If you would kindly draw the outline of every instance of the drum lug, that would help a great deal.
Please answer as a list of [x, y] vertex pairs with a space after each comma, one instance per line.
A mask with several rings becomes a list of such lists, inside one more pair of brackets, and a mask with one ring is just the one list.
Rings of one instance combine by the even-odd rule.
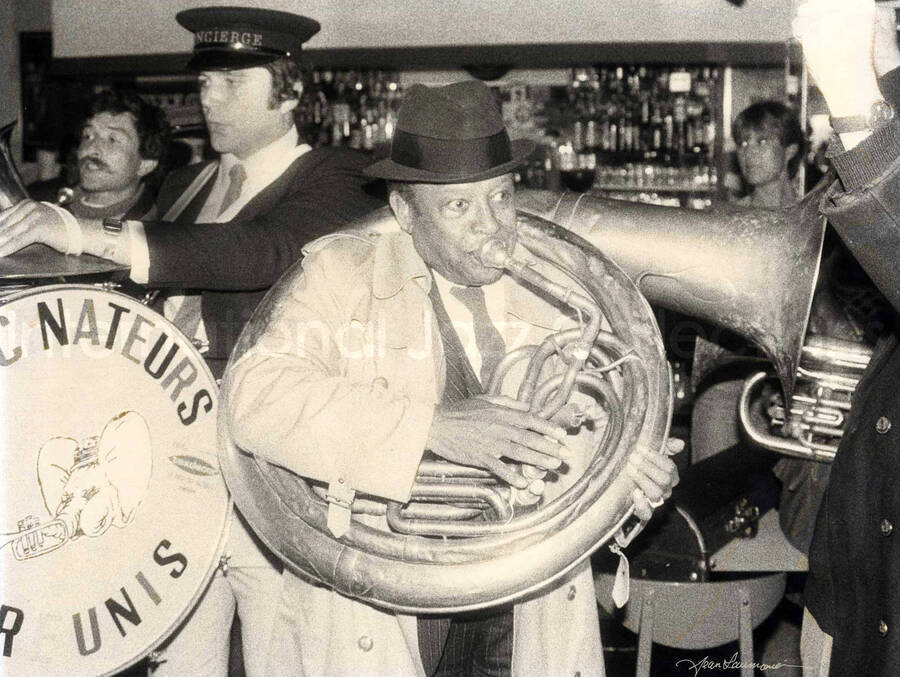
[[229, 562], [231, 558], [231, 554], [224, 554], [220, 557], [219, 564], [219, 568], [222, 572], [223, 576], [227, 576], [229, 568]]

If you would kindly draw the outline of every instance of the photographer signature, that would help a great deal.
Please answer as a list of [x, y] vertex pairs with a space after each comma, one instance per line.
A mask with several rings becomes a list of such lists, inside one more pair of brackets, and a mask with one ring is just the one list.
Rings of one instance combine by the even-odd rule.
[[745, 662], [740, 660], [736, 651], [732, 657], [722, 660], [710, 660], [708, 656], [696, 661], [689, 659], [680, 659], [675, 663], [676, 667], [683, 663], [689, 663], [688, 669], [693, 671], [695, 677], [698, 677], [700, 670], [715, 670], [732, 669], [737, 670], [748, 668], [764, 671], [771, 670], [776, 670], [785, 667], [801, 668], [803, 666], [779, 662], [775, 664], [751, 662]]

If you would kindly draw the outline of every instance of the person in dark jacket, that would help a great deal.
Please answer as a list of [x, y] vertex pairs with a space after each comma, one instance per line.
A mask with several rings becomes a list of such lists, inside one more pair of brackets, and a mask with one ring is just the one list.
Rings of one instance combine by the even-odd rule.
[[[897, 575], [900, 565], [893, 526], [900, 520], [900, 482], [897, 477], [898, 429], [892, 422], [900, 420], [900, 399], [896, 385], [900, 379], [900, 347], [895, 329], [882, 339], [855, 394], [850, 419], [836, 457], [811, 543], [802, 649], [807, 675], [900, 675], [900, 599]], [[891, 7], [876, 8], [872, 0], [811, 0], [800, 7], [793, 29], [803, 45], [808, 68], [827, 101], [836, 133], [828, 151], [839, 178], [827, 189], [820, 207], [842, 239], [895, 310], [900, 310], [900, 278], [896, 273], [900, 255], [900, 124], [894, 106], [900, 54], [897, 50], [895, 21]]]
[[[166, 298], [165, 314], [201, 349], [214, 375], [219, 377], [238, 335], [264, 293], [300, 255], [303, 245], [384, 204], [363, 190], [368, 180], [360, 171], [371, 162], [364, 154], [336, 148], [312, 148], [300, 140], [292, 117], [302, 90], [298, 59], [301, 45], [320, 29], [317, 21], [288, 12], [234, 7], [206, 7], [179, 12], [176, 20], [195, 35], [194, 53], [187, 69], [199, 73], [200, 99], [213, 149], [221, 155], [216, 161], [183, 168], [169, 175], [159, 191], [156, 221], [74, 219], [53, 207], [28, 200], [0, 214], [0, 255], [6, 255], [32, 242], [42, 242], [71, 255], [86, 252], [129, 266], [132, 281], [179, 292]], [[240, 617], [245, 673], [250, 676], [271, 674], [275, 666], [300, 664], [297, 656], [271, 638], [283, 582], [278, 561], [255, 537], [236, 510], [220, 568], [184, 625], [150, 659], [156, 675], [224, 675], [228, 664], [230, 631], [235, 609]]]
[[[66, 220], [49, 206], [26, 201], [0, 214], [0, 257], [39, 241], [67, 254], [88, 253], [130, 266], [132, 280], [155, 288], [200, 290], [206, 360], [219, 377], [238, 334], [262, 295], [298, 257], [304, 244], [337, 229], [385, 202], [366, 192], [364, 186], [369, 180], [360, 173], [370, 160], [365, 154], [341, 148], [313, 148], [299, 140], [292, 113], [298, 104], [302, 88], [298, 59], [301, 44], [317, 32], [320, 24], [303, 16], [268, 10], [218, 7], [187, 10], [178, 14], [178, 21], [195, 35], [195, 49], [187, 69], [199, 73], [202, 106], [213, 149], [221, 154], [217, 161], [187, 167], [172, 173], [162, 185], [157, 202], [158, 220], [104, 225], [97, 219]], [[191, 325], [179, 325], [192, 337]]]

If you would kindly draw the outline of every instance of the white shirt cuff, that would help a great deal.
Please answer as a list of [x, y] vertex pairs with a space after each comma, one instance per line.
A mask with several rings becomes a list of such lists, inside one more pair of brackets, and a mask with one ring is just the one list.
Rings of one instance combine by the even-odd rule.
[[65, 254], [77, 256], [83, 254], [83, 231], [80, 224], [72, 213], [56, 204], [44, 201], [41, 204], [51, 208], [58, 214], [64, 225], [67, 235], [67, 248]]
[[139, 221], [127, 221], [127, 228], [129, 243], [131, 262], [130, 278], [135, 282], [141, 284], [147, 284], [149, 281], [149, 269], [150, 265], [149, 250], [143, 223]]

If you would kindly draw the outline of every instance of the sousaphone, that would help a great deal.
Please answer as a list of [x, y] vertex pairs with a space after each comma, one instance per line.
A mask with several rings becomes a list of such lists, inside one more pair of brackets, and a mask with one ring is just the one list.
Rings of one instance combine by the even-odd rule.
[[[234, 500], [256, 532], [294, 573], [376, 605], [411, 613], [456, 612], [516, 600], [537, 591], [576, 566], [621, 530], [632, 511], [633, 481], [620, 471], [637, 449], [663, 451], [672, 407], [671, 381], [662, 341], [650, 306], [621, 268], [582, 238], [540, 217], [519, 213], [519, 249], [512, 257], [488, 245], [482, 253], [485, 264], [505, 269], [517, 281], [558, 306], [560, 321], [540, 344], [524, 346], [506, 355], [491, 379], [490, 391], [511, 394], [540, 416], [558, 422], [581, 440], [585, 451], [577, 470], [546, 475], [531, 467], [522, 471], [533, 480], [527, 490], [516, 491], [487, 472], [434, 459], [422, 461], [409, 503], [403, 505], [358, 495], [348, 503], [352, 514], [348, 531], [336, 536], [328, 525], [329, 512], [342, 509], [330, 488], [296, 475], [234, 445], [224, 411], [219, 420], [221, 465]], [[280, 306], [291, 294], [302, 270], [296, 266], [270, 291], [243, 332], [232, 358], [236, 361], [278, 317]], [[394, 218], [382, 212], [359, 227], [373, 237]]]

